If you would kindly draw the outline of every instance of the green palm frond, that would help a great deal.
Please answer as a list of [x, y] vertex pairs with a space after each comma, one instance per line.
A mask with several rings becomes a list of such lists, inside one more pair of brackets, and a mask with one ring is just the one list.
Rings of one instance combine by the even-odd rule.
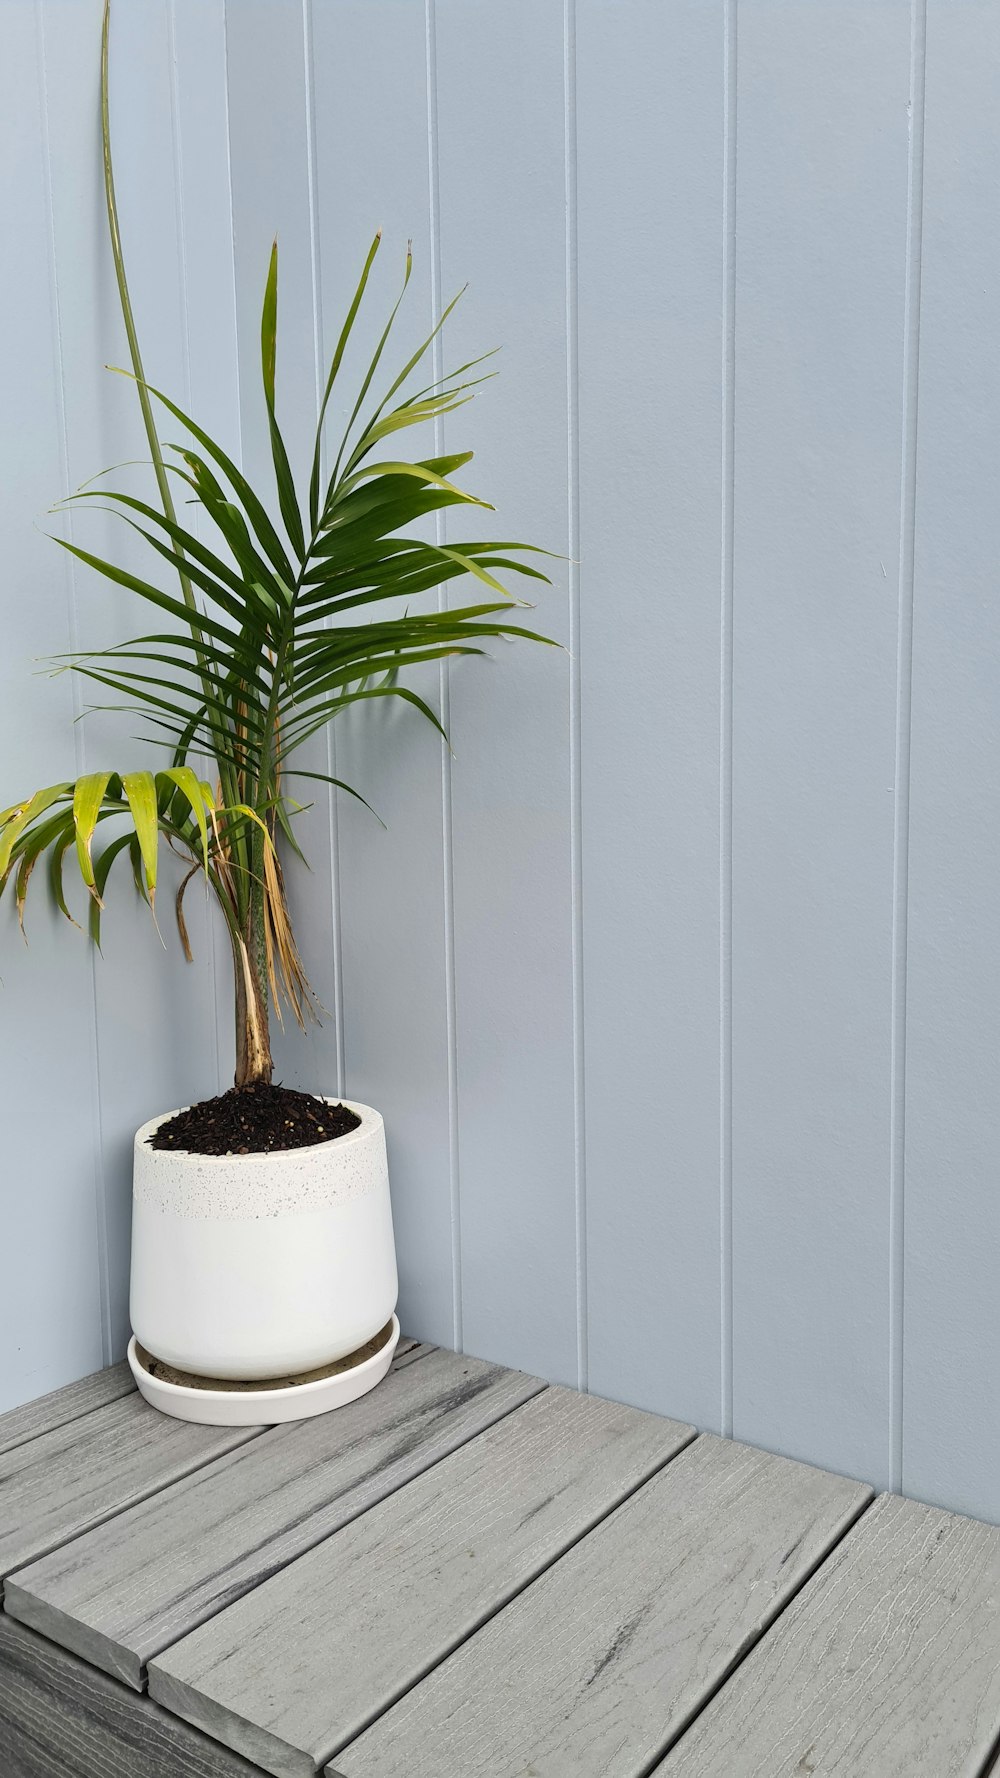
[[[326, 383], [307, 500], [300, 502], [275, 412], [278, 246], [270, 254], [261, 321], [262, 381], [268, 417], [279, 518], [275, 519], [228, 454], [169, 397], [143, 380], [143, 393], [187, 430], [190, 441], [165, 448], [164, 469], [179, 478], [207, 516], [215, 542], [125, 490], [87, 487], [70, 500], [118, 512], [156, 557], [193, 588], [194, 606], [165, 588], [154, 570], [145, 578], [68, 541], [62, 544], [77, 558], [186, 629], [152, 631], [117, 646], [59, 662], [126, 699], [128, 710], [145, 709], [157, 731], [174, 736], [179, 759], [192, 750], [207, 750], [240, 793], [273, 826], [282, 770], [308, 738], [345, 708], [377, 693], [407, 700], [437, 725], [433, 711], [399, 682], [406, 669], [452, 655], [483, 653], [485, 643], [503, 635], [545, 641], [537, 631], [511, 621], [512, 577], [546, 584], [548, 576], [524, 557], [547, 554], [507, 539], [438, 544], [413, 533], [418, 524], [443, 508], [489, 505], [452, 479], [473, 459], [470, 451], [412, 460], [371, 460], [382, 438], [437, 418], [475, 396], [468, 366], [409, 397], [399, 395], [453, 307], [397, 374], [363, 426], [356, 423], [386, 347], [398, 301], [369, 364], [326, 489], [320, 487], [321, 425], [380, 242], [375, 236], [344, 324]], [[441, 612], [412, 609], [420, 595], [461, 578], [476, 581], [493, 599]]]
[[[408, 458], [398, 453], [405, 434], [465, 408], [493, 371], [481, 370], [490, 353], [408, 394], [410, 383], [461, 296], [460, 292], [366, 411], [411, 278], [412, 254], [407, 250], [401, 289], [361, 378], [327, 478], [322, 473], [325, 421], [380, 246], [378, 233], [368, 251], [327, 372], [305, 488], [297, 486], [277, 416], [278, 248], [269, 257], [261, 316], [261, 376], [273, 471], [273, 497], [263, 497], [219, 443], [144, 374], [124, 270], [115, 204], [107, 100], [107, 11], [102, 55], [105, 178], [111, 239], [132, 366], [151, 455], [160, 505], [120, 488], [91, 482], [69, 498], [74, 509], [113, 512], [143, 542], [149, 565], [139, 574], [68, 539], [56, 539], [77, 561], [151, 607], [151, 622], [122, 644], [53, 660], [53, 671], [73, 671], [120, 701], [95, 707], [143, 714], [147, 736], [169, 749], [171, 763], [158, 772], [102, 770], [39, 791], [0, 815], [0, 896], [12, 881], [20, 920], [35, 867], [45, 854], [55, 904], [71, 920], [63, 878], [71, 851], [89, 896], [91, 931], [98, 941], [105, 888], [116, 860], [128, 858], [137, 892], [155, 907], [160, 837], [190, 860], [176, 907], [182, 939], [188, 950], [181, 900], [188, 880], [203, 871], [227, 919], [239, 981], [258, 984], [266, 1052], [266, 980], [302, 1017], [311, 1000], [291, 934], [275, 842], [278, 835], [297, 850], [293, 821], [300, 807], [283, 789], [287, 776], [326, 777], [297, 765], [295, 756], [312, 736], [352, 705], [389, 699], [405, 702], [444, 735], [438, 714], [405, 679], [410, 669], [451, 657], [482, 655], [496, 638], [547, 639], [518, 620], [523, 603], [510, 584], [547, 584], [539, 550], [511, 541], [430, 542], [427, 520], [454, 507], [493, 510], [454, 479], [473, 460], [471, 451]], [[421, 609], [421, 596], [454, 582], [473, 584], [473, 600], [458, 607]], [[161, 442], [156, 412], [182, 429], [180, 443]], [[172, 489], [201, 512], [198, 526], [181, 520]], [[208, 758], [213, 784], [200, 775]]]

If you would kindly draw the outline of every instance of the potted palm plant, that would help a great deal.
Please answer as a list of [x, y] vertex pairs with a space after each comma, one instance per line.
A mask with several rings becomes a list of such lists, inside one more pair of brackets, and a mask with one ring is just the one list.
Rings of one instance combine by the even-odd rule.
[[[276, 415], [277, 245], [267, 270], [261, 321], [261, 375], [273, 459], [275, 512], [216, 441], [144, 376], [118, 230], [108, 115], [108, 10], [101, 53], [104, 168], [110, 235], [130, 356], [156, 483], [156, 499], [90, 484], [70, 499], [112, 510], [142, 539], [151, 560], [148, 579], [63, 538], [55, 540], [92, 570], [133, 593], [151, 615], [151, 628], [113, 648], [76, 656], [64, 665], [124, 701], [115, 707], [141, 713], [165, 757], [161, 769], [131, 769], [123, 762], [36, 790], [0, 813], [0, 893], [12, 884], [22, 928], [29, 886], [42, 859], [57, 905], [72, 920], [63, 873], [74, 864], [89, 895], [89, 933], [98, 944], [106, 885], [117, 860], [155, 911], [161, 839], [186, 862], [174, 907], [181, 943], [190, 958], [183, 908], [187, 884], [203, 878], [220, 911], [232, 953], [236, 1067], [230, 1092], [144, 1124], [135, 1139], [130, 1358], [141, 1388], [169, 1411], [201, 1419], [262, 1417], [248, 1384], [268, 1384], [274, 1417], [317, 1411], [335, 1398], [312, 1386], [362, 1348], [366, 1361], [338, 1391], [348, 1398], [384, 1374], [395, 1339], [396, 1275], [383, 1126], [377, 1110], [273, 1086], [268, 1015], [284, 1004], [301, 1026], [317, 1012], [293, 935], [281, 867], [282, 848], [296, 849], [294, 784], [304, 744], [349, 706], [402, 698], [444, 735], [437, 714], [402, 678], [408, 668], [447, 656], [481, 654], [494, 636], [546, 640], [511, 620], [512, 599], [500, 575], [547, 578], [523, 559], [526, 546], [505, 542], [429, 543], [413, 528], [435, 511], [487, 504], [455, 484], [472, 453], [410, 459], [399, 451], [400, 436], [465, 404], [483, 379], [482, 359], [416, 389], [420, 364], [454, 305], [378, 396], [384, 356], [410, 274], [409, 249], [400, 293], [351, 405], [348, 427], [325, 459], [326, 413], [381, 241], [373, 240], [329, 365], [305, 487], [294, 478]], [[476, 602], [457, 609], [414, 610], [417, 596], [452, 579], [476, 582]], [[184, 430], [179, 446], [160, 443], [157, 411]], [[201, 526], [180, 522], [174, 492], [201, 512]]]

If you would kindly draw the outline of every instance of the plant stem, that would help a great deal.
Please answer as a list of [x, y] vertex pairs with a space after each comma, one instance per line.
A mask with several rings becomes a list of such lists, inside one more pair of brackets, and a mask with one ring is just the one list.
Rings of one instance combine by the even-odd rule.
[[234, 963], [236, 1034], [236, 1066], [234, 1084], [239, 1089], [261, 1082], [270, 1083], [273, 1071], [269, 1040], [269, 1027], [266, 997], [266, 974], [262, 976], [254, 958], [252, 946], [241, 940], [233, 944]]

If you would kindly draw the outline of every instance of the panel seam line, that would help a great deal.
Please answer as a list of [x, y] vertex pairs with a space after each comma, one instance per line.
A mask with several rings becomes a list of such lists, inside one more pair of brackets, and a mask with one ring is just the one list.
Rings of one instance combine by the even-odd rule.
[[[178, 265], [178, 281], [180, 304], [180, 334], [185, 407], [190, 414], [194, 409], [191, 362], [189, 284], [183, 173], [184, 169], [183, 134], [180, 111], [180, 94], [176, 0], [170, 0], [167, 11], [168, 69]], [[211, 890], [206, 876], [203, 888], [212, 994], [214, 1047], [218, 1091], [223, 1091], [221, 1037], [219, 1022], [219, 1001], [218, 932], [212, 913]], [[213, 763], [207, 754], [203, 759], [203, 767], [207, 777]], [[194, 531], [199, 531], [197, 514], [191, 520]]]
[[723, 1436], [732, 1437], [734, 1426], [734, 1313], [732, 1128], [733, 990], [732, 947], [733, 893], [733, 623], [735, 568], [736, 224], [737, 166], [737, 0], [725, 0], [723, 66], [724, 70], [722, 279], [723, 285], [722, 370], [722, 475], [720, 624], [719, 909], [719, 1090], [720, 1112], [719, 1167], [720, 1261], [720, 1429]]
[[[238, 444], [238, 460], [241, 470], [243, 466], [243, 415], [239, 341], [239, 310], [236, 268], [236, 257], [232, 159], [232, 117], [230, 103], [229, 26], [228, 0], [222, 0], [223, 52], [223, 96], [225, 129], [226, 183], [229, 201], [231, 284], [233, 328], [233, 371]], [[217, 1000], [216, 1017], [217, 1040], [223, 1010]]]
[[911, 716], [919, 358], [922, 251], [924, 106], [927, 12], [926, 0], [911, 0], [910, 132], [907, 180], [907, 221], [902, 373], [903, 395], [901, 463], [894, 789], [889, 1228], [889, 1487], [903, 1491], [906, 1049]]
[[[49, 262], [56, 383], [60, 468], [64, 487], [68, 493], [70, 478], [69, 430], [65, 388], [65, 360], [59, 280], [52, 170], [50, 119], [45, 32], [42, 0], [36, 0], [35, 8], [43, 142], [43, 169], [48, 227]], [[96, 947], [90, 946], [93, 1108], [95, 1143], [93, 1187], [94, 1191], [102, 1354], [105, 1367], [113, 1360], [113, 1336], [110, 1277], [110, 1238], [105, 1157]], [[71, 557], [66, 560], [67, 612], [71, 652], [79, 650], [76, 570]], [[82, 723], [83, 707], [75, 681], [71, 694], [75, 714], [74, 745], [78, 775], [86, 770], [86, 744]], [[65, 526], [72, 540], [74, 529], [72, 512], [66, 511]]]
[[[302, 31], [305, 108], [306, 162], [314, 363], [317, 421], [322, 401], [325, 359], [318, 187], [318, 155], [316, 135], [315, 68], [312, 0], [302, 0]], [[347, 1093], [346, 1034], [344, 980], [339, 803], [337, 786], [331, 783], [326, 786], [329, 823], [330, 909], [333, 962], [333, 1017], [337, 1083], [336, 1092], [341, 1096]], [[332, 722], [327, 725], [324, 739], [328, 775], [338, 777], [335, 728]], [[325, 628], [333, 627], [333, 617], [326, 620]]]
[[[441, 770], [444, 983], [447, 1066], [449, 1202], [452, 1250], [452, 1311], [454, 1347], [463, 1351], [464, 1323], [458, 1095], [456, 951], [455, 940], [453, 797], [452, 781], [450, 671], [447, 658], [439, 663], [439, 691], [442, 725], [450, 740], [442, 745]], [[425, 34], [430, 274], [432, 325], [436, 324], [441, 311], [442, 268], [440, 204], [436, 18], [435, 0], [425, 0]], [[434, 381], [442, 379], [442, 339], [439, 331], [431, 344]], [[436, 414], [433, 423], [435, 455], [444, 455], [444, 421]], [[435, 512], [435, 540], [440, 547], [446, 540], [446, 527], [443, 511]], [[437, 608], [442, 612], [449, 608], [444, 586], [437, 589]]]
[[576, 1320], [578, 1388], [585, 1392], [589, 1385], [589, 1354], [585, 1057], [583, 873], [581, 570], [579, 382], [577, 69], [576, 50], [576, 0], [564, 0], [564, 89], [566, 234], [565, 238], [568, 594], [569, 642], [569, 771], [571, 946], [573, 1051], [573, 1131], [576, 1268]]

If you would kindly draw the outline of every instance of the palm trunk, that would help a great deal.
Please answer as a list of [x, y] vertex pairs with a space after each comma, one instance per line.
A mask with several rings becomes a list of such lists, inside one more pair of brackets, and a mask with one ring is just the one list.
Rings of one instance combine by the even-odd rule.
[[237, 1088], [243, 1088], [261, 1081], [270, 1083], [273, 1070], [269, 1041], [268, 1014], [265, 989], [259, 978], [249, 951], [245, 946], [241, 946], [241, 952], [235, 959], [236, 1066], [234, 1083]]
[[247, 933], [234, 948], [236, 1038], [236, 1057], [235, 1086], [239, 1089], [261, 1082], [271, 1083], [273, 1064], [270, 1049], [262, 873], [253, 882]]

